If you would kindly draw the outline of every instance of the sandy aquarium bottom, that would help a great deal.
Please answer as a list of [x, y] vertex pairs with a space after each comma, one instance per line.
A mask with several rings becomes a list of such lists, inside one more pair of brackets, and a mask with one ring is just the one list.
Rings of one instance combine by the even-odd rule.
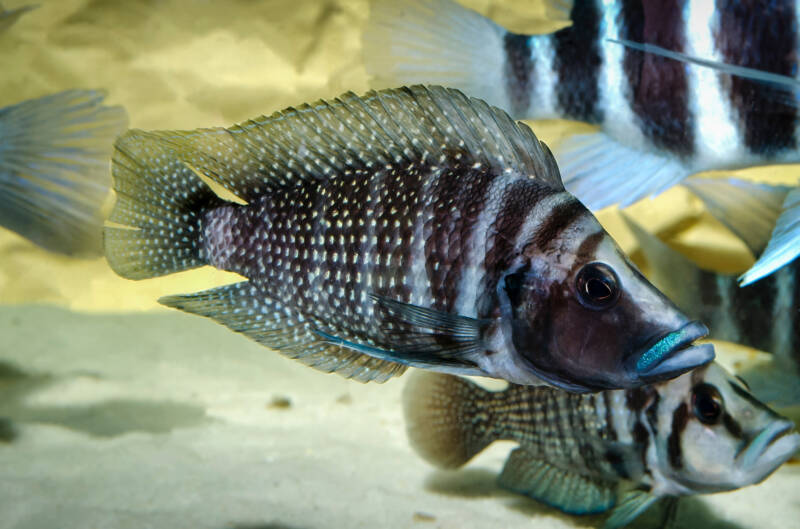
[[[437, 528], [443, 529], [600, 527], [604, 517], [569, 517], [532, 500], [499, 489], [494, 480], [512, 444], [494, 445], [462, 470], [449, 472], [434, 469], [414, 455], [406, 440], [399, 398], [406, 376], [381, 385], [355, 383], [308, 369], [204, 319], [166, 311], [131, 315], [91, 315], [43, 306], [0, 307], [0, 529], [164, 528], [229, 529]], [[762, 484], [735, 492], [684, 501], [675, 527], [732, 529], [800, 527], [800, 465], [788, 463]], [[637, 521], [635, 527], [652, 526], [654, 514]]]

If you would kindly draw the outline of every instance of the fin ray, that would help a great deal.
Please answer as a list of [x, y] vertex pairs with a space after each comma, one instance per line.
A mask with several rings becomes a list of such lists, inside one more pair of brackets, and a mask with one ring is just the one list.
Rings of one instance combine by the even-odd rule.
[[75, 256], [101, 256], [102, 207], [110, 189], [108, 161], [115, 136], [126, 126], [127, 116], [121, 107], [103, 105], [104, 94], [98, 91], [86, 90], [71, 90], [23, 102], [0, 109], [0, 216], [0, 224], [18, 233], [47, 250]]
[[634, 490], [623, 494], [619, 502], [605, 523], [604, 529], [618, 529], [629, 524], [653, 505], [659, 498], [655, 496], [641, 491]]
[[516, 448], [510, 453], [498, 481], [503, 488], [526, 495], [569, 514], [592, 514], [604, 512], [613, 507], [616, 501], [616, 491], [611, 483], [598, 482], [587, 477], [557, 467], [539, 459], [533, 454], [523, 448]]
[[796, 259], [800, 253], [800, 187], [796, 187], [788, 193], [783, 205], [783, 210], [778, 218], [770, 239], [764, 251], [753, 266], [740, 277], [740, 284], [744, 286], [764, 277]]

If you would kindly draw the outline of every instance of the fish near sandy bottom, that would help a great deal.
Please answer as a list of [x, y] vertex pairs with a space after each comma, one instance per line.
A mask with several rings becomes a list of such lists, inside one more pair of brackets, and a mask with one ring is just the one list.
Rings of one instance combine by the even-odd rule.
[[800, 449], [800, 434], [794, 432], [794, 424], [755, 399], [743, 383], [715, 362], [669, 381], [638, 388], [579, 395], [552, 388], [510, 385], [505, 391], [491, 392], [464, 378], [434, 373], [413, 373], [404, 389], [403, 399], [408, 437], [413, 448], [427, 461], [442, 468], [458, 468], [495, 441], [506, 440], [519, 444], [509, 455], [498, 481], [501, 487], [529, 496], [569, 514], [595, 514], [611, 511], [605, 527], [614, 528], [626, 525], [662, 498], [674, 502], [676, 497], [733, 490], [762, 481]]
[[[310, 366], [363, 381], [387, 379], [413, 366], [448, 372], [499, 377], [522, 384], [550, 384], [577, 391], [635, 386], [672, 377], [713, 359], [713, 346], [692, 344], [708, 332], [704, 325], [690, 321], [640, 275], [588, 210], [564, 190], [554, 159], [526, 125], [513, 122], [504, 112], [449, 88], [417, 86], [353, 95], [289, 109], [227, 129], [148, 132], [131, 130], [118, 140], [112, 165], [117, 201], [109, 220], [131, 228], [109, 226], [105, 231], [106, 254], [111, 267], [125, 278], [142, 279], [208, 264], [247, 277], [246, 281], [195, 294], [161, 298], [163, 304], [209, 317]], [[221, 199], [203, 180], [211, 180], [239, 198]]]
[[[618, 204], [624, 206], [680, 183], [693, 174], [704, 171], [800, 162], [800, 81], [798, 77], [800, 3], [796, 0], [764, 2], [689, 0], [670, 2], [659, 0], [542, 0], [545, 6], [561, 8], [557, 18], [570, 24], [552, 33], [529, 35], [514, 33], [452, 0], [377, 0], [372, 3], [363, 45], [366, 68], [379, 84], [435, 83], [453, 87], [505, 109], [516, 119], [568, 119], [598, 125], [600, 132], [573, 136], [555, 147], [566, 188], [592, 210]], [[742, 280], [747, 284], [771, 273], [800, 255], [800, 189], [791, 192], [777, 220], [772, 240]], [[746, 212], [747, 201], [737, 208]]]

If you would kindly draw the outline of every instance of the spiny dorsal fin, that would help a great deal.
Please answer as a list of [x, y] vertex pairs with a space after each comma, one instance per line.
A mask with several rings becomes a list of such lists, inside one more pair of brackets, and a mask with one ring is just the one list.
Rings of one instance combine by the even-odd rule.
[[569, 514], [592, 514], [604, 512], [613, 507], [616, 501], [616, 491], [613, 484], [599, 481], [557, 467], [539, 459], [533, 454], [523, 448], [517, 448], [509, 455], [499, 479], [499, 483], [503, 488], [526, 495]]
[[512, 171], [538, 180], [559, 191], [563, 189], [557, 166], [551, 154], [526, 125], [514, 122], [506, 113], [479, 100], [469, 98], [457, 90], [439, 87], [414, 86], [371, 92], [362, 97], [349, 93], [331, 101], [324, 101], [289, 109], [226, 129], [221, 128], [190, 131], [137, 132], [160, 142], [170, 154], [247, 202], [262, 193], [269, 186], [295, 185], [297, 180], [322, 180], [347, 171], [368, 170], [375, 166], [394, 164], [404, 167], [424, 162], [431, 165], [484, 164], [499, 172]]

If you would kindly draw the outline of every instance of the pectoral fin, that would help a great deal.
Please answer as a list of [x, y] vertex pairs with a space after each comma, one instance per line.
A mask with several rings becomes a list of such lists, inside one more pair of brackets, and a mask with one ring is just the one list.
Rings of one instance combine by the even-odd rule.
[[603, 529], [617, 529], [627, 525], [653, 505], [659, 498], [643, 491], [634, 490], [623, 494], [618, 504], [606, 521]]
[[611, 483], [596, 481], [588, 477], [559, 468], [539, 459], [534, 455], [522, 448], [517, 448], [511, 452], [499, 479], [500, 487], [526, 495], [569, 514], [591, 514], [602, 513], [613, 507], [616, 502], [616, 490]]

